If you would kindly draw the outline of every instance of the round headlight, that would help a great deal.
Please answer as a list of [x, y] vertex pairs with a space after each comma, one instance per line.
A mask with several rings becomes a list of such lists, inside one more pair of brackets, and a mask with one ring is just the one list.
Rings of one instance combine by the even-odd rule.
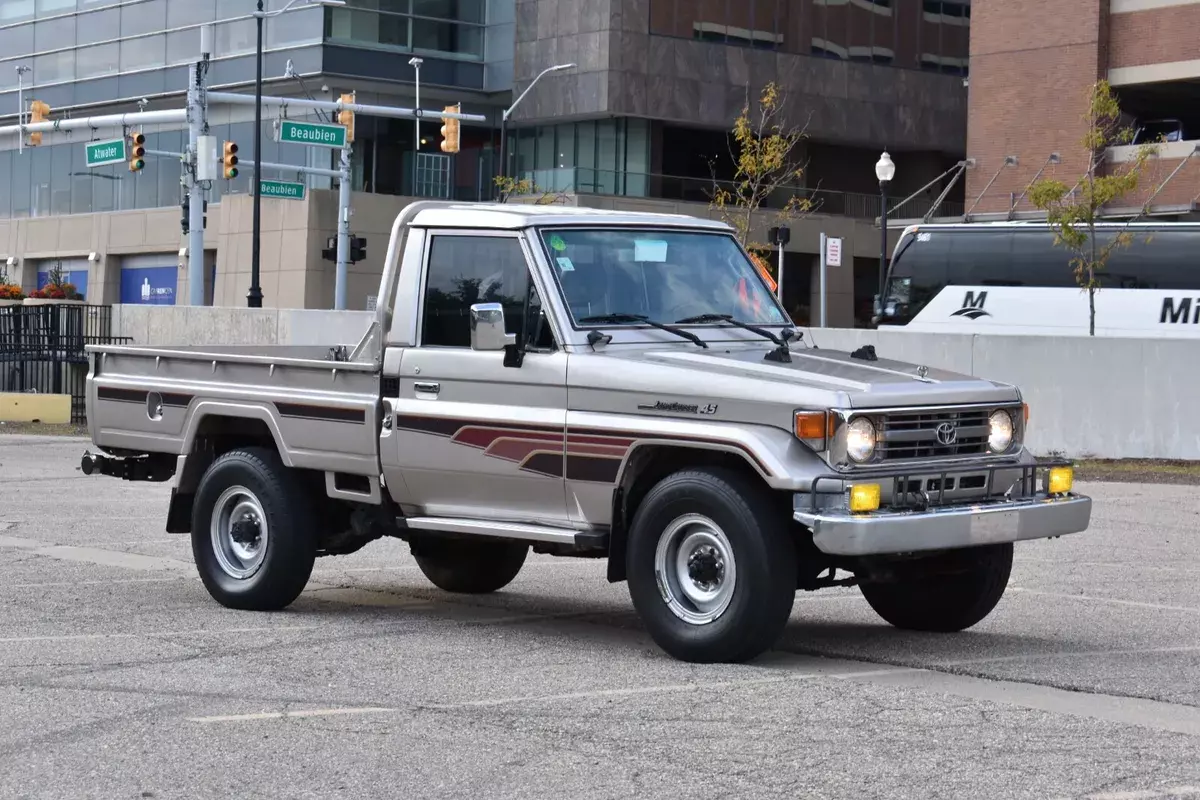
[[869, 460], [875, 451], [876, 437], [875, 427], [869, 419], [859, 417], [848, 425], [846, 435], [846, 447], [848, 456], [855, 462], [863, 462]]
[[1000, 453], [1005, 451], [1012, 445], [1014, 430], [1012, 416], [1006, 411], [1000, 410], [992, 413], [989, 419], [989, 436], [988, 441], [989, 449], [995, 453]]

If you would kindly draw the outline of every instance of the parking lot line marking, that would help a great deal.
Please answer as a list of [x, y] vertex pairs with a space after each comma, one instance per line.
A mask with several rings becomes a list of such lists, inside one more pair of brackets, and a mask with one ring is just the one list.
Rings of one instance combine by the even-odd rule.
[[219, 629], [205, 629], [170, 631], [132, 632], [30, 636], [0, 638], [0, 644], [11, 643], [62, 642], [113, 639], [169, 638], [195, 636], [257, 634], [306, 632], [320, 630], [327, 626], [303, 626], [254, 627]]
[[651, 694], [681, 692], [694, 692], [768, 685], [825, 678], [837, 679], [860, 678], [917, 671], [913, 668], [897, 667], [869, 668], [875, 665], [864, 665], [864, 669], [846, 670], [846, 666], [854, 662], [842, 662], [829, 659], [814, 659], [797, 668], [790, 665], [788, 674], [726, 681], [696, 682], [637, 687], [606, 689], [584, 692], [492, 698], [444, 704], [419, 704], [421, 708], [432, 710], [449, 710], [551, 702], [568, 700], [630, 697]]
[[199, 579], [194, 576], [181, 575], [173, 577], [138, 578], [99, 580], [6, 584], [4, 588], [9, 589], [67, 588], [83, 586], [106, 585], [115, 585], [163, 583], [169, 583], [185, 581], [195, 581]]
[[62, 560], [123, 568], [153, 571], [192, 569], [193, 564], [166, 557], [152, 556], [100, 548], [53, 544], [19, 537], [0, 536], [0, 547], [10, 547], [36, 555]]
[[1067, 651], [1043, 653], [1031, 653], [997, 657], [935, 662], [934, 666], [940, 668], [971, 665], [1009, 662], [1040, 659], [1109, 656], [1166, 654], [1200, 652], [1200, 645], [1188, 645], [1167, 647], [1100, 650]]
[[1200, 796], [1200, 787], [1194, 786], [1180, 786], [1155, 790], [1126, 791], [1118, 792], [1109, 792], [1085, 795], [1083, 800], [1153, 800], [1170, 797], [1174, 798]]
[[988, 702], [1169, 732], [1200, 736], [1200, 708], [1153, 700], [1066, 690], [1036, 684], [952, 674], [932, 670], [914, 669], [869, 677], [870, 682], [883, 686], [904, 687]]
[[1007, 588], [1011, 591], [1034, 595], [1065, 599], [1104, 603], [1155, 610], [1178, 611], [1188, 613], [1200, 613], [1200, 608], [1143, 602], [1093, 596], [1051, 592], [1031, 589], [1015, 586], [1010, 586]]
[[363, 708], [337, 708], [295, 711], [267, 712], [237, 715], [230, 715], [186, 718], [188, 722], [207, 723], [221, 723], [255, 721], [277, 719], [302, 718], [385, 713], [391, 713], [396, 709], [379, 707], [365, 707]]
[[[1086, 567], [1107, 568], [1154, 571], [1175, 572], [1194, 574], [1200, 574], [1200, 569], [1194, 568], [1169, 566], [1128, 562], [1104, 562], [1082, 561], [1071, 561], [1068, 566], [1075, 567]], [[1063, 560], [1035, 558], [1014, 558], [1014, 563], [1047, 564], [1060, 569], [1065, 566]]]

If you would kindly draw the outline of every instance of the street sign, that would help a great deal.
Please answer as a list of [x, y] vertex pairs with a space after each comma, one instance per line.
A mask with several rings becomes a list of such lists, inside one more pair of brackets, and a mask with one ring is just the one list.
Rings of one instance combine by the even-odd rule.
[[266, 198], [278, 198], [300, 200], [304, 199], [306, 187], [304, 183], [270, 180], [260, 180], [260, 196]]
[[346, 136], [347, 130], [345, 126], [293, 121], [294, 120], [280, 120], [276, 129], [276, 138], [278, 142], [294, 143], [323, 146], [340, 149], [346, 145]]
[[88, 168], [126, 162], [126, 144], [124, 138], [105, 141], [85, 143], [86, 164]]
[[842, 264], [842, 238], [826, 238], [825, 241], [826, 246], [825, 259], [826, 264], [831, 267], [840, 267]]

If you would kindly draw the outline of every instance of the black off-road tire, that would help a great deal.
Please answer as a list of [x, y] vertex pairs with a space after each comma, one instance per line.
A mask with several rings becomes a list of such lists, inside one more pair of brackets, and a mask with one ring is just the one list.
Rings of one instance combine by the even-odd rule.
[[518, 542], [439, 538], [432, 537], [414, 541], [411, 545], [412, 554], [423, 574], [437, 587], [447, 592], [465, 594], [483, 594], [495, 592], [507, 586], [519, 573], [526, 559], [529, 548], [527, 544]]
[[860, 588], [866, 600], [880, 617], [897, 628], [930, 632], [956, 632], [972, 627], [988, 616], [998, 604], [1007, 587], [1013, 562], [1013, 547], [1012, 542], [967, 549], [940, 556], [951, 560], [954, 571], [948, 574], [924, 576], [892, 583], [863, 583]]
[[[193, 554], [202, 582], [212, 597], [223, 606], [243, 610], [270, 611], [287, 607], [300, 595], [310, 578], [316, 555], [317, 535], [310, 500], [294, 473], [284, 466], [277, 453], [266, 448], [246, 448], [228, 452], [215, 460], [201, 479], [194, 501], [191, 534]], [[265, 552], [256, 571], [244, 578], [235, 577], [222, 566], [212, 532], [213, 515], [220, 512], [216, 505], [225, 493], [235, 487], [247, 489], [261, 507], [267, 528]]]
[[[781, 634], [791, 613], [797, 587], [796, 548], [780, 505], [767, 488], [739, 472], [727, 468], [707, 467], [679, 471], [661, 480], [640, 502], [631, 524], [627, 546], [627, 578], [632, 602], [654, 642], [675, 659], [697, 663], [736, 663], [753, 659], [772, 646]], [[661, 539], [669, 551], [671, 530], [684, 520], [701, 517], [693, 531], [704, 531], [704, 518], [716, 524], [732, 550], [735, 571], [728, 604], [723, 611], [711, 607], [707, 613], [717, 615], [706, 622], [687, 622], [675, 609], [688, 606], [687, 600], [669, 602], [660, 586], [656, 560]], [[679, 594], [685, 593], [683, 578], [677, 575]], [[673, 557], [663, 563], [678, 563]]]

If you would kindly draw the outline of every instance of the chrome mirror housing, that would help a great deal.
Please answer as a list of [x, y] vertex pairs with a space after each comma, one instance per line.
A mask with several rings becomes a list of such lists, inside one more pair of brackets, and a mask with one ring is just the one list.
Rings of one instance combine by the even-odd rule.
[[471, 348], [476, 351], [503, 351], [507, 346], [516, 344], [516, 335], [506, 333], [505, 316], [501, 303], [477, 303], [470, 306], [470, 340]]

